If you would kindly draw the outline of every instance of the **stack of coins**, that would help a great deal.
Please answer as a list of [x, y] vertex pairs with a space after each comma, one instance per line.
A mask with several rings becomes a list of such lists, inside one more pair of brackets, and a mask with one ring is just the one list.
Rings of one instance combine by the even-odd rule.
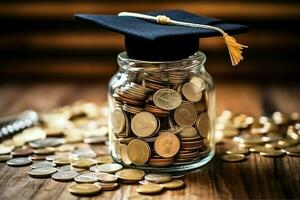
[[216, 137], [221, 138], [225, 141], [230, 141], [233, 143], [232, 148], [227, 150], [221, 158], [225, 161], [234, 162], [246, 160], [246, 156], [250, 153], [266, 157], [280, 157], [285, 155], [292, 156], [300, 156], [300, 126], [299, 119], [300, 121], [299, 113], [284, 114], [276, 111], [272, 116], [273, 117], [261, 116], [257, 118], [244, 114], [234, 114], [229, 111], [225, 111], [217, 118], [216, 131]]
[[163, 74], [151, 73], [145, 72], [143, 77], [139, 76], [133, 80], [129, 79], [125, 84], [115, 88], [112, 97], [112, 106], [113, 108], [111, 116], [112, 126], [112, 154], [115, 159], [128, 165], [163, 167], [174, 165], [184, 165], [196, 162], [206, 157], [210, 152], [210, 146], [213, 142], [211, 141], [212, 123], [208, 108], [209, 104], [207, 87], [205, 81], [199, 76], [191, 76], [184, 71], [178, 71], [170, 70]]

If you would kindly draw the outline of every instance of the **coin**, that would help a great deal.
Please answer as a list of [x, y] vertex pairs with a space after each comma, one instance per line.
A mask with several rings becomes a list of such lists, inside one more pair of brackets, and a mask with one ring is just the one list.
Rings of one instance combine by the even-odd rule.
[[86, 174], [82, 174], [75, 177], [74, 180], [79, 183], [93, 183], [97, 181], [97, 177], [89, 174], [88, 173]]
[[53, 179], [57, 181], [73, 181], [76, 176], [78, 176], [78, 173], [74, 171], [59, 171], [51, 175], [52, 179]]
[[128, 200], [153, 200], [153, 197], [152, 196], [140, 195], [136, 195], [128, 197]]
[[123, 169], [121, 170], [116, 172], [115, 174], [119, 179], [127, 181], [137, 181], [142, 180], [145, 175], [145, 174], [142, 170], [136, 169]]
[[112, 121], [113, 131], [117, 133], [121, 133], [124, 129], [125, 125], [125, 116], [124, 112], [120, 109], [117, 109], [113, 111], [112, 116]]
[[32, 168], [34, 169], [35, 168], [50, 167], [54, 167], [57, 165], [55, 163], [47, 161], [40, 161], [42, 162], [37, 162], [32, 164], [31, 167]]
[[0, 155], [0, 162], [5, 162], [11, 159], [12, 159], [12, 155], [8, 154], [6, 155]]
[[33, 148], [39, 148], [52, 147], [57, 146], [63, 143], [63, 139], [59, 138], [56, 138], [53, 137], [49, 138], [37, 140], [30, 142], [29, 141], [29, 146]]
[[42, 155], [32, 155], [28, 157], [33, 161], [36, 161], [45, 160], [46, 157]]
[[117, 181], [118, 177], [115, 176], [115, 175], [107, 173], [101, 173], [97, 175], [97, 178], [99, 181], [108, 183], [115, 182]]
[[176, 91], [171, 89], [164, 88], [164, 89], [157, 90], [153, 96], [153, 103], [158, 107], [165, 110], [172, 110], [176, 108], [181, 104], [182, 100], [182, 98], [179, 92]]
[[46, 147], [44, 148], [38, 149], [34, 149], [33, 152], [35, 154], [41, 155], [45, 155], [54, 154], [55, 152], [55, 148], [51, 147]]
[[25, 148], [21, 147], [23, 148], [18, 148], [12, 151], [11, 153], [14, 157], [21, 156], [27, 156], [33, 153], [33, 152], [31, 148]]
[[96, 162], [91, 159], [81, 159], [77, 160], [71, 161], [71, 165], [75, 167], [82, 168], [89, 168], [91, 166], [96, 164]]
[[28, 173], [31, 177], [40, 178], [50, 177], [51, 175], [57, 171], [57, 169], [53, 167], [41, 167], [39, 168], [35, 168], [30, 170]]
[[99, 156], [95, 158], [93, 158], [93, 160], [100, 164], [106, 164], [114, 162], [113, 161], [111, 156], [109, 155], [101, 155], [103, 156]]
[[121, 158], [124, 163], [128, 165], [132, 164], [132, 162], [129, 158], [128, 153], [128, 148], [126, 144], [120, 144], [121, 150]]
[[165, 183], [161, 184], [164, 188], [169, 189], [176, 189], [181, 188], [186, 184], [181, 180], [172, 180], [172, 181]]
[[152, 113], [148, 112], [140, 112], [133, 117], [131, 123], [131, 128], [134, 134], [140, 137], [147, 137], [153, 134], [157, 128], [158, 123], [156, 118]]
[[11, 151], [13, 150], [13, 147], [11, 146], [0, 146], [0, 155], [8, 154], [12, 152]]
[[98, 166], [100, 167], [97, 167], [96, 172], [103, 172], [110, 173], [114, 173], [122, 169], [123, 168], [122, 165], [115, 163], [107, 163], [109, 164], [103, 164]]
[[205, 113], [201, 114], [198, 118], [196, 123], [196, 127], [199, 132], [199, 133], [202, 137], [206, 138], [210, 132], [211, 127], [210, 124], [210, 119], [207, 113]]
[[101, 190], [105, 191], [116, 190], [119, 186], [119, 184], [117, 183], [107, 183], [101, 182], [97, 182], [93, 184], [101, 186]]
[[193, 83], [192, 82], [188, 82], [184, 84], [182, 88], [182, 93], [184, 97], [188, 100], [192, 102], [197, 102], [201, 100], [202, 96], [202, 92], [204, 88], [201, 84], [201, 86]]
[[31, 164], [32, 162], [29, 158], [25, 157], [16, 157], [18, 158], [14, 158], [12, 159], [7, 161], [7, 164], [11, 166], [25, 166]]
[[172, 180], [172, 176], [169, 174], [165, 174], [161, 173], [159, 174], [146, 174], [145, 176], [145, 180], [156, 183], [163, 183], [168, 182]]
[[290, 147], [285, 149], [285, 150], [287, 154], [287, 155], [294, 156], [300, 156], [300, 146], [293, 146], [295, 147]]
[[240, 148], [237, 147], [233, 148], [229, 150], [226, 151], [227, 154], [248, 154], [249, 152], [249, 150], [245, 148]]
[[161, 157], [168, 158], [175, 156], [178, 152], [180, 148], [180, 142], [178, 138], [175, 134], [168, 132], [162, 132], [157, 138], [154, 143], [154, 147], [157, 154], [161, 156]]
[[130, 141], [127, 148], [128, 157], [132, 163], [136, 164], [137, 165], [142, 165], [146, 163], [149, 159], [151, 155], [151, 150], [147, 142], [138, 139], [134, 139]]
[[163, 186], [162, 186], [158, 184], [148, 184], [146, 185], [139, 185], [136, 189], [137, 192], [143, 194], [153, 194], [161, 192], [163, 190]]
[[279, 157], [284, 155], [285, 153], [285, 151], [283, 150], [279, 150], [268, 148], [267, 147], [264, 151], [260, 152], [260, 155], [267, 157]]
[[102, 144], [106, 142], [107, 140], [108, 142], [108, 138], [105, 136], [94, 136], [90, 137], [84, 138], [84, 143], [91, 144]]
[[196, 121], [197, 118], [197, 114], [195, 106], [191, 103], [183, 103], [178, 107], [177, 107], [174, 113], [174, 119], [178, 126], [179, 125], [181, 127], [190, 127], [194, 125]]
[[246, 159], [244, 155], [242, 154], [226, 154], [228, 155], [223, 155], [221, 158], [222, 160], [230, 162], [235, 162], [242, 161]]
[[99, 193], [101, 191], [101, 187], [100, 185], [85, 183], [81, 183], [83, 184], [73, 184], [69, 186], [68, 185], [68, 189], [72, 194], [81, 195], [90, 195]]
[[186, 127], [188, 128], [183, 128], [181, 132], [179, 133], [179, 137], [188, 138], [190, 138], [198, 136], [198, 134], [197, 130], [193, 127]]
[[75, 146], [68, 144], [63, 144], [63, 145], [56, 147], [56, 151], [59, 152], [69, 152], [74, 150], [75, 148]]
[[52, 161], [57, 165], [69, 165], [70, 164], [70, 160], [67, 158], [57, 158]]

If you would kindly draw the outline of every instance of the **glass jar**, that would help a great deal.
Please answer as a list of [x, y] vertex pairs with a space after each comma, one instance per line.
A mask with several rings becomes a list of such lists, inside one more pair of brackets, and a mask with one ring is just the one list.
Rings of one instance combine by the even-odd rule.
[[171, 173], [187, 171], [198, 168], [211, 160], [215, 151], [214, 133], [215, 113], [215, 89], [212, 77], [206, 71], [204, 65], [206, 57], [202, 52], [199, 51], [185, 59], [174, 61], [155, 62], [130, 59], [125, 52], [119, 53], [118, 58], [119, 70], [112, 78], [109, 83], [109, 92], [108, 96], [109, 108], [109, 127], [110, 151], [112, 156], [115, 161], [127, 167], [138, 168], [146, 171], [157, 172], [167, 172]]

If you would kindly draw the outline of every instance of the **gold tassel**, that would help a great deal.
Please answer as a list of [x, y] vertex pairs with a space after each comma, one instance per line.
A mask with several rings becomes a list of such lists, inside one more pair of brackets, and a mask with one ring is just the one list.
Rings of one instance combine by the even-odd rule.
[[226, 33], [224, 33], [223, 36], [228, 49], [231, 60], [233, 66], [235, 66], [242, 60], [243, 60], [242, 52], [243, 48], [247, 48], [249, 47], [238, 43], [235, 38], [231, 36]]

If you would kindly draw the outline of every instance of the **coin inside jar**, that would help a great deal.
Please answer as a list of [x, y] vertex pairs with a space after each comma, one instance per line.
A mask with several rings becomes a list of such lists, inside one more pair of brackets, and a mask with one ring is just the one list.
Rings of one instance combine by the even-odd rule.
[[188, 82], [183, 85], [182, 89], [182, 93], [184, 97], [188, 100], [192, 102], [197, 102], [201, 100], [202, 96], [202, 92], [205, 86], [204, 87], [204, 82], [202, 78], [198, 77], [195, 76]]
[[180, 142], [178, 138], [175, 134], [168, 132], [164, 132], [160, 134], [155, 141], [154, 146], [156, 153], [160, 156], [164, 158], [169, 158], [175, 156], [178, 152], [180, 148]]
[[202, 113], [204, 114], [201, 114], [198, 118], [196, 122], [196, 127], [199, 132], [200, 135], [205, 138], [207, 137], [210, 131], [211, 126], [210, 125], [210, 119], [207, 113]]
[[151, 154], [151, 150], [147, 142], [138, 139], [134, 139], [130, 141], [127, 148], [128, 157], [132, 163], [136, 164], [137, 165], [142, 165], [146, 163], [149, 159]]
[[197, 112], [195, 106], [191, 103], [182, 103], [175, 111], [174, 115], [174, 119], [177, 124], [181, 127], [189, 127], [193, 126], [196, 121], [197, 117]]
[[140, 112], [133, 117], [131, 123], [131, 128], [134, 134], [140, 137], [147, 137], [153, 134], [157, 128], [158, 123], [156, 118], [152, 113], [148, 112]]
[[153, 103], [158, 107], [165, 110], [172, 110], [176, 108], [181, 104], [182, 100], [180, 93], [174, 90], [166, 88], [165, 88], [157, 91], [153, 96]]
[[119, 133], [120, 133], [124, 130], [125, 124], [125, 116], [124, 112], [120, 109], [117, 109], [113, 111], [112, 116], [112, 124], [114, 132]]
[[193, 127], [186, 127], [188, 128], [183, 128], [181, 132], [179, 133], [179, 137], [186, 138], [191, 138], [199, 136], [198, 133], [198, 131]]

